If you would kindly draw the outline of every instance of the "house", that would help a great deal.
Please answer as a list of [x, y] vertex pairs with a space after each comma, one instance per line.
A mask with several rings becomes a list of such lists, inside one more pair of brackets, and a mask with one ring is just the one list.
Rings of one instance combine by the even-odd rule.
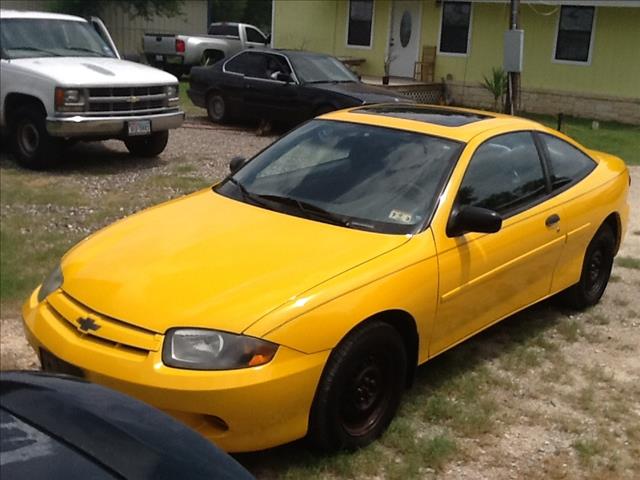
[[[342, 57], [353, 57], [365, 62], [359, 67], [362, 75], [384, 76], [386, 58], [390, 76], [413, 78], [415, 65], [425, 47], [435, 47], [435, 81], [446, 80], [453, 102], [467, 106], [490, 107], [494, 100], [481, 85], [484, 75], [490, 75], [491, 68], [502, 66], [504, 33], [509, 27], [511, 3], [507, 0], [444, 1], [440, 0], [273, 0], [272, 37], [275, 48], [294, 48], [323, 52]], [[566, 114], [598, 119], [640, 124], [640, 0], [529, 1], [521, 0], [519, 21], [524, 33], [521, 109], [529, 112]]]

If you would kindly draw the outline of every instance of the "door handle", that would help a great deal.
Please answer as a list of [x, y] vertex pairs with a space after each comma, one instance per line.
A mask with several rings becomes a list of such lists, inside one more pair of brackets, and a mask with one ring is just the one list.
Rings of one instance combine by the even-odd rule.
[[545, 224], [547, 227], [551, 227], [557, 224], [560, 220], [560, 216], [558, 214], [554, 214], [550, 216], [545, 220]]

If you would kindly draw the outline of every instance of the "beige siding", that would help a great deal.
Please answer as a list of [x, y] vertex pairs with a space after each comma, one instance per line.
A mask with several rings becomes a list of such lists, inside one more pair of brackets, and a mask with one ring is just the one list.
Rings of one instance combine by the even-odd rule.
[[[149, 20], [136, 17], [132, 18], [120, 8], [111, 8], [103, 13], [101, 17], [109, 30], [122, 56], [132, 56], [139, 55], [142, 50], [142, 37], [145, 32], [162, 33], [203, 34], [207, 29], [207, 2], [203, 0], [187, 0], [182, 8], [182, 15], [171, 18], [155, 17]], [[1, 8], [6, 9], [31, 10], [48, 10], [49, 1], [43, 0], [2, 0], [0, 4]]]

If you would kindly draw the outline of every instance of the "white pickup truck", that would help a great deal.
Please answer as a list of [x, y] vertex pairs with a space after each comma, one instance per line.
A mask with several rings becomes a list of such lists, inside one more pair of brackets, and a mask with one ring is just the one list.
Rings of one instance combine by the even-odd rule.
[[39, 169], [53, 165], [59, 157], [67, 140], [102, 140], [112, 138], [121, 139], [132, 154], [145, 157], [156, 156], [164, 150], [168, 140], [168, 129], [180, 127], [185, 117], [179, 106], [179, 87], [177, 79], [173, 75], [145, 65], [122, 60], [107, 30], [99, 19], [92, 17], [91, 22], [75, 16], [47, 13], [0, 10], [0, 127], [4, 133], [8, 133], [18, 162], [25, 167]]
[[267, 36], [255, 26], [247, 24], [230, 22], [217, 22], [209, 26], [207, 35], [193, 36], [175, 34], [145, 33], [143, 37], [143, 51], [149, 64], [168, 71], [178, 76], [189, 73], [192, 66], [204, 66], [212, 64], [223, 58], [231, 56], [244, 49], [258, 47], [263, 48], [270, 43], [270, 36]]

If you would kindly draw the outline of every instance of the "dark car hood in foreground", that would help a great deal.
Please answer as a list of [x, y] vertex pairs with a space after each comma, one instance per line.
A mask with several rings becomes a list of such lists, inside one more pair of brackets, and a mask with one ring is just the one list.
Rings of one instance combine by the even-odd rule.
[[336, 83], [329, 82], [327, 83], [307, 84], [308, 87], [341, 94], [359, 99], [366, 103], [378, 103], [401, 102], [406, 102], [411, 101], [407, 97], [397, 94], [385, 88], [373, 86], [360, 82]]
[[29, 479], [116, 478], [160, 480], [183, 479], [250, 480], [255, 478], [232, 458], [194, 431], [156, 409], [132, 398], [101, 386], [68, 377], [30, 372], [3, 372], [0, 376], [0, 462], [3, 479]]

